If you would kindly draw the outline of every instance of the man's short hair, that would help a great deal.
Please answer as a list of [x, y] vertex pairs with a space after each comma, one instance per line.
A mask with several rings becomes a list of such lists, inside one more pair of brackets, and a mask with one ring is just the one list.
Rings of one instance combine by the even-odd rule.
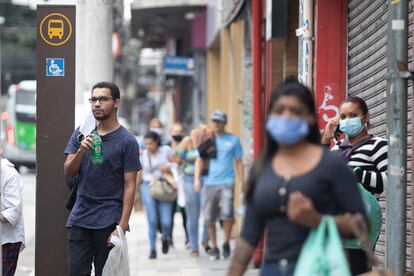
[[113, 83], [109, 82], [107, 82], [103, 81], [98, 83], [93, 86], [92, 91], [96, 88], [106, 88], [110, 89], [113, 100], [120, 99], [120, 91], [117, 85]]

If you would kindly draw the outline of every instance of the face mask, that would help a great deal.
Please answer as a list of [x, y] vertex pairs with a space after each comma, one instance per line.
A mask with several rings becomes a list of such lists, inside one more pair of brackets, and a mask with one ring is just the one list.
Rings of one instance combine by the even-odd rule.
[[358, 135], [363, 131], [364, 127], [362, 124], [361, 119], [360, 117], [356, 117], [354, 118], [350, 118], [343, 120], [340, 121], [340, 131], [341, 131], [350, 137], [354, 137]]
[[266, 126], [267, 131], [275, 142], [282, 145], [293, 145], [298, 143], [302, 140], [307, 136], [309, 132], [309, 128], [308, 123], [305, 119], [291, 118], [280, 116], [270, 116], [267, 121]]
[[177, 142], [181, 142], [183, 140], [183, 136], [181, 135], [172, 135], [173, 140]]
[[161, 136], [163, 132], [163, 129], [161, 128], [150, 128], [150, 131], [153, 132], [154, 132]]

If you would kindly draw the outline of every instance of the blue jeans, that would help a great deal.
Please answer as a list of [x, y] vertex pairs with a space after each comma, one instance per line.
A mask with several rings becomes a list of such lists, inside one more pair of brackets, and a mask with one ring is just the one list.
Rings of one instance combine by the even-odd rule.
[[156, 250], [156, 242], [157, 220], [157, 209], [160, 216], [161, 227], [162, 233], [162, 240], [167, 240], [168, 237], [171, 230], [172, 223], [172, 219], [171, 215], [173, 208], [173, 202], [161, 201], [155, 199], [150, 195], [149, 190], [149, 182], [144, 181], [140, 188], [141, 196], [144, 207], [146, 211], [149, 229], [148, 228], [148, 233], [150, 244], [151, 250]]
[[[184, 175], [184, 183], [183, 188], [184, 186], [185, 200], [185, 209], [187, 216], [187, 229], [189, 236], [192, 250], [198, 250], [199, 223], [200, 211], [201, 205], [200, 194], [199, 192], [195, 192], [194, 187], [194, 177], [192, 176]], [[203, 229], [202, 240], [203, 244], [208, 242], [208, 238], [206, 226], [204, 225]]]
[[291, 263], [283, 265], [279, 263], [275, 262], [276, 263], [269, 263], [263, 262], [261, 267], [260, 276], [292, 276], [294, 273], [296, 263]]

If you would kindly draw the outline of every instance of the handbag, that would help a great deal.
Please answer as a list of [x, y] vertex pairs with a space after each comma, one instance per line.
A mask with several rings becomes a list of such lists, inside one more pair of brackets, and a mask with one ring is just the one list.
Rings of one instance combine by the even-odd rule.
[[[165, 178], [161, 177], [159, 178], [153, 175], [149, 183], [149, 192], [151, 196], [155, 199], [162, 201], [174, 201], [177, 197], [177, 191]], [[149, 152], [148, 153], [148, 158], [150, 169], [150, 170], [153, 174], [153, 169]]]
[[331, 276], [336, 275], [347, 276], [351, 276], [351, 274], [345, 255], [337, 228], [333, 216], [323, 216], [319, 226], [311, 231], [302, 248], [295, 269], [294, 276], [301, 276], [305, 275], [310, 276]]
[[66, 203], [65, 205], [68, 210], [72, 210], [73, 207], [76, 201], [77, 196], [78, 184], [78, 177], [77, 175], [73, 177], [66, 180], [66, 183], [70, 190], [70, 192], [67, 198]]
[[149, 185], [149, 192], [151, 196], [155, 199], [162, 201], [174, 201], [177, 197], [177, 190], [173, 188], [173, 187], [166, 179], [162, 178], [158, 178], [154, 176], [150, 182]]
[[199, 156], [204, 159], [213, 159], [217, 157], [217, 151], [216, 147], [215, 136], [214, 136], [201, 143], [197, 149], [199, 153]]
[[[382, 222], [382, 216], [381, 207], [379, 204], [378, 200], [359, 183], [358, 185], [365, 208], [368, 220], [369, 228], [369, 237], [371, 248], [374, 248], [380, 234]], [[345, 239], [343, 243], [344, 248], [351, 249], [362, 249], [361, 240], [359, 239]]]
[[[378, 262], [374, 254], [373, 248], [370, 241], [369, 233], [368, 228], [361, 214], [357, 214], [351, 218], [351, 224], [354, 235], [361, 241], [361, 246], [367, 256], [368, 260], [368, 264], [372, 267], [378, 264]], [[390, 269], [384, 268], [385, 269], [380, 269], [373, 271], [369, 271], [359, 275], [362, 276], [395, 276], [394, 272]]]
[[201, 162], [202, 167], [201, 170], [201, 175], [207, 175], [209, 171], [209, 163], [210, 159], [213, 159], [217, 157], [217, 151], [216, 147], [215, 136], [213, 135], [214, 136], [210, 138], [205, 141], [198, 146], [197, 150], [201, 159], [202, 163]]

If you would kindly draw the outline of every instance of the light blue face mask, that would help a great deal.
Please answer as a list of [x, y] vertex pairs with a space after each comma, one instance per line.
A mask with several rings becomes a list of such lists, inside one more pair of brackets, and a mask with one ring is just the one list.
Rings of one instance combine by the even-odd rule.
[[351, 138], [355, 137], [361, 133], [364, 129], [364, 127], [362, 124], [361, 119], [360, 117], [356, 117], [354, 118], [350, 118], [343, 120], [340, 121], [340, 131], [344, 133], [349, 137]]
[[267, 120], [266, 125], [266, 129], [274, 141], [279, 144], [284, 145], [293, 145], [298, 143], [302, 140], [307, 136], [309, 132], [309, 128], [308, 123], [305, 119], [292, 118], [281, 116], [270, 116]]

